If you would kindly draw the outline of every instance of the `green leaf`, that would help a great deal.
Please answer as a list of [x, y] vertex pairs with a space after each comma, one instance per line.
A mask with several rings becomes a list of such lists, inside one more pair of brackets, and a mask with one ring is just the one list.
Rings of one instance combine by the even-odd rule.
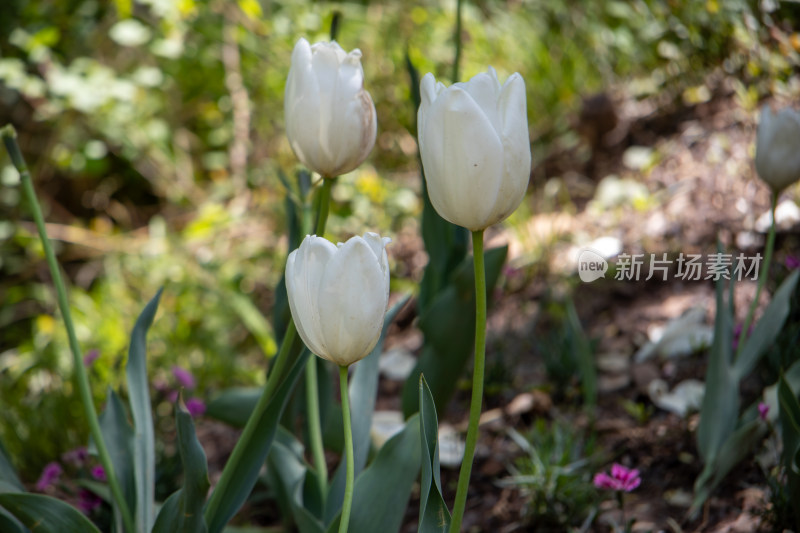
[[100, 533], [96, 526], [78, 510], [62, 501], [45, 495], [25, 493], [1, 493], [0, 498], [0, 505], [24, 525], [37, 533]]
[[216, 508], [212, 509], [206, 509], [206, 522], [211, 533], [219, 532], [243, 505], [256, 483], [260, 469], [264, 463], [275, 435], [279, 420], [298, 378], [302, 371], [309, 355], [308, 350], [303, 350], [288, 374], [275, 393], [273, 399], [257, 421], [257, 431], [252, 439], [248, 442], [241, 461], [236, 465], [236, 469], [233, 474], [233, 478], [239, 480], [238, 484], [233, 487], [237, 490], [230, 490], [220, 496]]
[[241, 320], [243, 324], [256, 340], [264, 353], [268, 357], [272, 357], [277, 352], [277, 347], [271, 326], [259, 310], [248, 297], [241, 293], [234, 291], [227, 291], [223, 296], [228, 303]]
[[0, 444], [0, 481], [3, 481], [8, 487], [12, 487], [20, 491], [25, 491], [24, 487], [19, 479], [6, 450], [1, 441]]
[[739, 414], [739, 398], [738, 381], [732, 365], [732, 319], [729, 307], [724, 304], [722, 280], [716, 283], [716, 314], [713, 344], [711, 348], [705, 382], [706, 388], [701, 409], [699, 426], [697, 432], [698, 451], [705, 464], [712, 463], [720, 449], [736, 427]]
[[178, 447], [184, 474], [184, 479], [182, 487], [170, 496], [159, 513], [153, 529], [153, 533], [205, 533], [207, 529], [203, 515], [203, 509], [210, 484], [208, 478], [207, 461], [205, 453], [197, 438], [191, 415], [186, 408], [181, 397], [175, 409]]
[[206, 416], [214, 418], [235, 427], [244, 427], [248, 419], [252, 413], [261, 395], [263, 389], [259, 387], [235, 387], [222, 390], [212, 401], [207, 404]]
[[[419, 472], [421, 454], [420, 445], [421, 438], [418, 414], [408, 420], [404, 429], [383, 445], [374, 461], [361, 474], [355, 481], [353, 502], [349, 526], [349, 530], [355, 533], [368, 532], [390, 533], [399, 531], [410, 497], [412, 488]], [[337, 532], [340, 515], [328, 527], [328, 533]]]
[[590, 409], [596, 404], [597, 394], [597, 379], [594, 359], [589, 340], [586, 336], [578, 316], [572, 299], [568, 299], [566, 305], [569, 328], [576, 346], [578, 366], [580, 372], [582, 391], [585, 405]]
[[800, 272], [796, 270], [785, 279], [773, 296], [771, 301], [754, 327], [752, 333], [748, 338], [734, 366], [735, 375], [737, 380], [742, 380], [750, 373], [762, 355], [774, 344], [775, 340], [781, 331], [790, 311], [790, 300], [795, 290]]
[[[136, 477], [133, 465], [133, 453], [134, 431], [129, 422], [122, 400], [110, 387], [105, 410], [99, 415], [99, 423], [104, 440], [107, 446], [114, 471], [129, 509], [136, 509]], [[122, 519], [116, 505], [113, 505], [116, 523], [121, 525]]]
[[420, 507], [418, 532], [423, 533], [448, 531], [451, 519], [450, 513], [442, 495], [440, 473], [438, 435], [438, 420], [432, 395], [425, 379], [421, 374], [419, 387], [420, 401], [420, 411], [419, 415], [421, 439]]
[[[408, 301], [410, 297], [405, 297], [395, 303], [385, 316], [382, 332], [378, 342], [370, 354], [365, 358], [357, 363], [349, 382], [349, 390], [354, 451], [354, 474], [357, 478], [366, 464], [371, 447], [371, 430], [375, 403], [377, 398], [379, 361], [382, 353], [386, 334], [397, 314]], [[343, 462], [337, 469], [330, 484], [330, 489], [326, 501], [326, 520], [331, 520], [340, 509], [343, 503], [346, 477], [346, 466]], [[343, 434], [340, 428], [339, 435]], [[337, 427], [342, 427], [340, 422]], [[341, 415], [339, 410], [340, 421]]]
[[783, 447], [782, 458], [784, 467], [787, 473], [793, 473], [796, 477], [800, 472], [795, 459], [800, 449], [800, 404], [796, 396], [783, 376], [781, 376], [778, 387], [779, 411], [779, 416], [781, 424]]
[[11, 514], [0, 506], [0, 531], [7, 533], [28, 533], [28, 529]]
[[[453, 276], [448, 286], [438, 294], [427, 310], [421, 308], [418, 327], [424, 332], [425, 343], [417, 364], [404, 385], [402, 396], [402, 410], [406, 417], [419, 411], [419, 397], [418, 390], [419, 376], [424, 373], [429, 384], [438, 411], [443, 413], [456, 388], [458, 380], [462, 375], [466, 364], [473, 352], [475, 319], [474, 277], [472, 259], [467, 257]], [[506, 258], [507, 246], [488, 250], [485, 254], [487, 293], [491, 294]]]
[[146, 366], [146, 334], [153, 321], [163, 289], [162, 287], [146, 306], [137, 320], [131, 335], [131, 340], [126, 370], [129, 398], [135, 431], [133, 451], [137, 505], [135, 518], [138, 530], [151, 531], [154, 521], [155, 459], [155, 445], [149, 388]]

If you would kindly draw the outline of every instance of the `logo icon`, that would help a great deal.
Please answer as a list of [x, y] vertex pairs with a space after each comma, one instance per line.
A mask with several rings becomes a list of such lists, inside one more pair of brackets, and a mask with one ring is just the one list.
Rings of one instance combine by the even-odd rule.
[[598, 252], [590, 248], [583, 248], [578, 256], [578, 273], [581, 281], [588, 283], [604, 277], [608, 269], [608, 264], [605, 258]]

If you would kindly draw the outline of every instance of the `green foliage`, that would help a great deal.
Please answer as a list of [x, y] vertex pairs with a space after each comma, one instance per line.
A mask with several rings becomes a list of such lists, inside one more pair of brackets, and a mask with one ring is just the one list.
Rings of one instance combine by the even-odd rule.
[[507, 430], [512, 439], [526, 454], [516, 461], [510, 478], [503, 480], [502, 485], [520, 488], [529, 501], [525, 513], [526, 518], [538, 528], [565, 530], [570, 526], [576, 526], [591, 518], [596, 512], [600, 497], [592, 483], [592, 475], [603, 461], [596, 451], [594, 437], [570, 424], [554, 421], [548, 426], [545, 420], [538, 419], [526, 437], [511, 429]]
[[18, 492], [20, 493], [0, 493], [0, 507], [4, 509], [27, 527], [40, 533], [100, 533], [98, 529], [78, 510], [64, 502], [49, 496]]
[[[781, 425], [783, 446], [782, 457], [782, 464], [786, 480], [786, 491], [791, 506], [796, 510], [800, 501], [800, 452], [800, 403], [797, 396], [782, 375], [778, 387], [779, 409], [779, 417]], [[795, 510], [796, 527], [800, 527], [800, 515]]]
[[420, 409], [419, 413], [422, 456], [420, 482], [420, 492], [419, 533], [444, 532], [449, 530], [451, 515], [442, 494], [440, 474], [438, 427], [438, 420], [432, 394], [422, 374], [419, 383], [419, 401]]

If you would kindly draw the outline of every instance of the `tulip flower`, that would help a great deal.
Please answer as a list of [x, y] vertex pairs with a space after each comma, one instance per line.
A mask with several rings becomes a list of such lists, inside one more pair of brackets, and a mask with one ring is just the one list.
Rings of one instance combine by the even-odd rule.
[[769, 106], [763, 106], [757, 132], [755, 164], [759, 176], [765, 182], [777, 193], [800, 179], [800, 113], [790, 108], [785, 108], [776, 113], [771, 110]]
[[488, 71], [477, 75], [467, 82], [445, 87], [428, 72], [421, 81], [421, 103], [418, 113], [418, 138], [428, 193], [435, 209], [444, 219], [473, 231], [481, 230], [508, 217], [522, 201], [529, 181], [531, 158], [527, 118], [525, 84], [521, 76], [516, 72], [501, 86], [494, 69], [489, 67]]
[[369, 354], [376, 344], [381, 333], [389, 292], [389, 269], [385, 246], [390, 240], [373, 233], [367, 233], [362, 237], [353, 237], [343, 244], [334, 245], [326, 239], [315, 236], [306, 236], [299, 248], [289, 255], [286, 267], [286, 284], [291, 313], [300, 336], [313, 353], [340, 366], [348, 366]]
[[360, 60], [361, 52], [357, 49], [347, 53], [335, 42], [322, 42], [311, 45], [302, 37], [295, 45], [285, 91], [284, 105], [287, 136], [295, 153], [302, 163], [325, 177], [334, 177], [355, 169], [366, 159], [374, 144], [376, 136], [376, 114], [373, 102], [363, 85], [364, 75]]

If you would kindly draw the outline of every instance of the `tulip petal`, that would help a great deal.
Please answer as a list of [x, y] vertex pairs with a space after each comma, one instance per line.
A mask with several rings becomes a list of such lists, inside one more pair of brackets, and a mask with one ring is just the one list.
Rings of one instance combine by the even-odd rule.
[[800, 179], [800, 150], [798, 150], [798, 141], [800, 137], [800, 114], [788, 108], [774, 114], [768, 106], [763, 106], [757, 133], [757, 142], [755, 164], [758, 175], [775, 190], [780, 191]]
[[293, 51], [290, 70], [285, 91], [284, 108], [286, 127], [286, 133], [294, 152], [303, 163], [312, 166], [311, 162], [319, 159], [316, 143], [307, 140], [319, 138], [320, 118], [320, 91], [318, 82], [312, 66], [313, 49], [306, 40], [302, 38], [297, 43]]
[[473, 98], [465, 91], [457, 86], [453, 86], [439, 94], [426, 114], [421, 152], [429, 196], [434, 207], [441, 216], [451, 222], [474, 231], [489, 226], [503, 175], [503, 148], [500, 138], [489, 120]]
[[498, 111], [498, 98], [501, 88], [495, 71], [491, 66], [487, 72], [477, 74], [467, 82], [456, 84], [467, 92], [473, 99], [489, 120], [497, 133], [500, 134], [502, 126], [500, 115]]
[[288, 298], [292, 315], [299, 334], [310, 350], [318, 356], [327, 357], [327, 352], [321, 326], [318, 306], [315, 300], [319, 293], [325, 269], [337, 251], [337, 247], [326, 239], [313, 236], [306, 236], [298, 249], [292, 252], [287, 260], [286, 273], [286, 279]]
[[355, 237], [342, 244], [326, 266], [318, 295], [319, 315], [322, 319], [321, 326], [329, 359], [340, 365], [349, 365], [367, 356], [377, 342], [381, 332], [388, 299], [388, 288], [385, 283], [385, 277], [370, 245], [360, 237]]

